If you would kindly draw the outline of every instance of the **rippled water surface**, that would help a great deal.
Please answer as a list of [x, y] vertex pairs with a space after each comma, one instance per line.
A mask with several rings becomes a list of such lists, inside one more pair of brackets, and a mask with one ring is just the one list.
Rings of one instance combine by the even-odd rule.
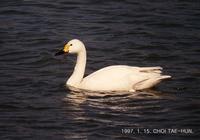
[[[140, 140], [149, 139], [161, 139], [165, 140], [170, 139], [199, 139], [200, 135], [200, 43], [200, 3], [198, 0], [194, 1], [176, 0], [172, 1], [154, 0], [108, 0], [104, 1], [96, 0], [46, 0], [42, 1], [36, 0], [0, 0], [0, 7], [0, 121], [0, 140], [14, 140], [18, 139], [22, 140], [33, 139], [44, 140], [48, 139], [55, 140], [87, 139], [91, 140], [96, 139], [119, 139], [136, 139]], [[156, 89], [134, 93], [95, 93], [82, 91], [76, 92], [70, 92], [65, 86], [65, 82], [72, 72], [74, 66], [75, 56], [54, 57], [54, 53], [68, 41], [73, 38], [77, 38], [83, 41], [87, 47], [88, 57], [86, 75], [104, 66], [120, 64], [136, 66], [163, 66], [164, 72], [173, 76], [172, 80], [166, 81], [160, 84]], [[171, 128], [180, 130], [183, 129], [192, 130], [192, 133], [179, 132], [175, 133], [156, 133], [155, 130], [160, 129], [168, 129]], [[139, 130], [143, 133], [128, 134], [123, 132], [126, 130]], [[147, 133], [148, 129], [151, 133]]]

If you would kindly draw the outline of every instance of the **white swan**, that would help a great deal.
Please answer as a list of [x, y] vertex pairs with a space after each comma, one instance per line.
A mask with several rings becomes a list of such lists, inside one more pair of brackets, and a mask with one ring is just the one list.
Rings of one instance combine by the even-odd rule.
[[171, 78], [171, 76], [167, 75], [161, 75], [161, 72], [162, 68], [158, 66], [156, 67], [136, 67], [124, 65], [119, 65], [109, 66], [101, 69], [91, 74], [84, 78], [85, 69], [86, 65], [86, 50], [84, 45], [81, 41], [77, 39], [73, 39], [66, 44], [63, 49], [56, 53], [55, 55], [58, 55], [66, 53], [73, 53], [77, 54], [77, 61], [73, 73], [69, 79], [67, 80], [66, 85], [71, 89], [75, 88], [96, 91], [128, 91], [132, 92], [153, 87], [165, 79]]

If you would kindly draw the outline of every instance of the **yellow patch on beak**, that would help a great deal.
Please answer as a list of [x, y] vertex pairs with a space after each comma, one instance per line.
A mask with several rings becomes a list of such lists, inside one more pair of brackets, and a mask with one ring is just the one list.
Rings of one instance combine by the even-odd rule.
[[66, 44], [63, 49], [63, 51], [66, 52], [64, 53], [69, 52], [69, 47], [71, 47], [67, 44]]

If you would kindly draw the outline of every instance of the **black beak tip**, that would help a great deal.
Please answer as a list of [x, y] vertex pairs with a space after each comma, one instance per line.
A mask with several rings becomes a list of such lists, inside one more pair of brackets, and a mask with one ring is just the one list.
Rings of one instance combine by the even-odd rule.
[[63, 50], [59, 50], [56, 54], [55, 52], [55, 56], [61, 55], [65, 53], [64, 52]]

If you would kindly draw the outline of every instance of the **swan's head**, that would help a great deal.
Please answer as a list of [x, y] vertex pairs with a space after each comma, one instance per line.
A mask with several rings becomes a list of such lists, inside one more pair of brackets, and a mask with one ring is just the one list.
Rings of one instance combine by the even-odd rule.
[[70, 41], [64, 46], [64, 48], [57, 52], [55, 55], [59, 55], [67, 53], [78, 53], [84, 50], [85, 50], [85, 46], [84, 45], [82, 41], [81, 43], [81, 41], [77, 39], [74, 39]]

